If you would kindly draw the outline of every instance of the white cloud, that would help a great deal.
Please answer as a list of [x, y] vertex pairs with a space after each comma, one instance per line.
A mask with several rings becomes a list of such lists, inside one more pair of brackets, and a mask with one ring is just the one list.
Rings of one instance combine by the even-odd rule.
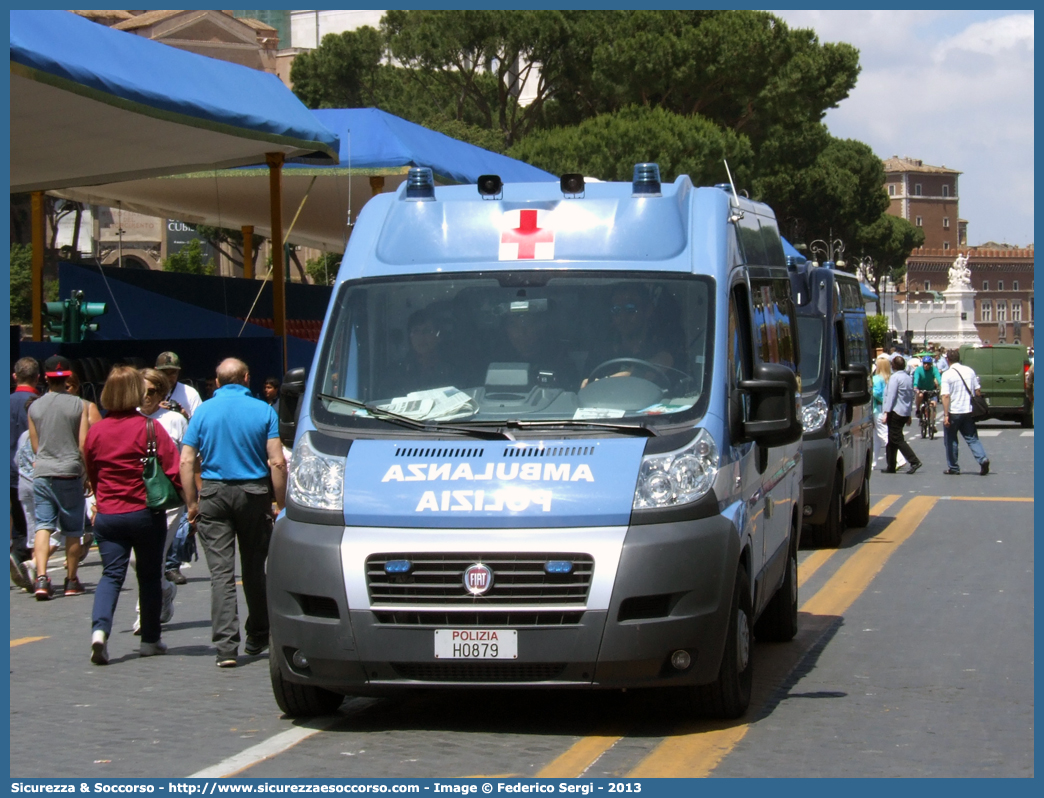
[[815, 11], [811, 12], [775, 12], [792, 27], [814, 27], [821, 41], [846, 41], [859, 48], [862, 71], [849, 98], [827, 114], [825, 121], [834, 136], [864, 140], [881, 157], [908, 155], [928, 163], [960, 170], [960, 214], [969, 221], [969, 238], [973, 244], [993, 240], [1025, 245], [1033, 241], [1034, 97], [1034, 17], [1032, 13]]

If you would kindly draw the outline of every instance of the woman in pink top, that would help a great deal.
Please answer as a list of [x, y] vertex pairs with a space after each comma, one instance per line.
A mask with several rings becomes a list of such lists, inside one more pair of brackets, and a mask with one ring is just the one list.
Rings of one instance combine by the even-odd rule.
[[[141, 643], [139, 652], [142, 657], [165, 653], [166, 645], [160, 640], [161, 580], [167, 526], [164, 510], [148, 510], [143, 479], [143, 459], [146, 455], [149, 420], [136, 411], [145, 396], [145, 380], [137, 370], [127, 365], [112, 368], [99, 400], [109, 415], [89, 429], [85, 446], [85, 466], [97, 503], [95, 534], [103, 565], [103, 573], [96, 589], [92, 617], [92, 662], [101, 665], [109, 663], [107, 643], [118, 598], [125, 579], [131, 551], [135, 554], [141, 616]], [[179, 458], [176, 446], [162, 426], [153, 422], [158, 457], [164, 471], [180, 492]]]

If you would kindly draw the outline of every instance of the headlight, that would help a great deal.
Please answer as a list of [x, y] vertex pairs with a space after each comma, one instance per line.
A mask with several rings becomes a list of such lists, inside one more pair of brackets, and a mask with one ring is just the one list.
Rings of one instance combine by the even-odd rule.
[[816, 431], [824, 425], [827, 417], [827, 405], [821, 396], [817, 396], [817, 398], [810, 404], [803, 406], [801, 414], [803, 429], [805, 433]]
[[310, 444], [310, 434], [305, 434], [294, 448], [290, 469], [288, 492], [289, 499], [298, 505], [318, 509], [341, 510], [343, 505], [344, 458], [325, 455], [312, 448]]
[[667, 454], [645, 456], [642, 461], [633, 502], [633, 509], [661, 508], [690, 503], [697, 500], [707, 493], [713, 483], [719, 467], [718, 451], [713, 439], [705, 430], [701, 430], [695, 439], [683, 449]]

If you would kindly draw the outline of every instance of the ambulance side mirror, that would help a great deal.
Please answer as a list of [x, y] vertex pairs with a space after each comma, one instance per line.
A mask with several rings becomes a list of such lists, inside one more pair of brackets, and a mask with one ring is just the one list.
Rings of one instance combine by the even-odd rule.
[[286, 372], [280, 387], [279, 418], [279, 435], [284, 446], [291, 449], [294, 442], [301, 398], [304, 394], [307, 372], [305, 368], [301, 367]]

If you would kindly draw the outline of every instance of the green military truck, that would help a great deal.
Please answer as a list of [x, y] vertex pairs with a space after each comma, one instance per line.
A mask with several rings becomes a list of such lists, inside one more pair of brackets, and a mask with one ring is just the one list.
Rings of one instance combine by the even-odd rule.
[[990, 346], [979, 346], [965, 345], [960, 347], [961, 363], [974, 369], [981, 383], [981, 392], [990, 407], [990, 419], [1017, 421], [1028, 428], [1033, 426], [1033, 407], [1031, 395], [1027, 389], [1026, 374], [1030, 365], [1026, 346], [1014, 344], [1001, 344]]

